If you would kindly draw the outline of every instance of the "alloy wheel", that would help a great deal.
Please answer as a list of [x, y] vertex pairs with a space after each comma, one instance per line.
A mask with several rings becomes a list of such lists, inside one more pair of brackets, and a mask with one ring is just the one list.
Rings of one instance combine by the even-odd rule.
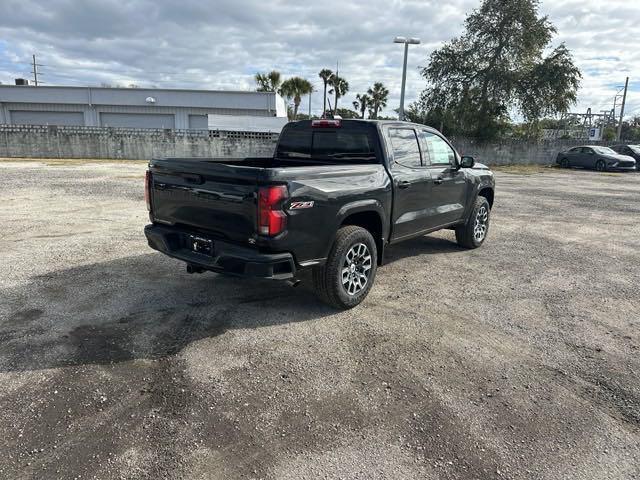
[[368, 283], [372, 265], [372, 257], [368, 247], [363, 243], [357, 243], [348, 250], [343, 263], [342, 274], [342, 283], [345, 290], [351, 296], [355, 295], [364, 289]]
[[485, 204], [478, 211], [475, 218], [474, 225], [474, 239], [478, 242], [482, 242], [486, 236], [488, 227], [489, 212]]

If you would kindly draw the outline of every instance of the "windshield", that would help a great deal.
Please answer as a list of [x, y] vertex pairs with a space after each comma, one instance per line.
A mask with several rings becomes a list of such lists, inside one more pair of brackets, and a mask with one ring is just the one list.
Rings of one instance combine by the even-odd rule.
[[329, 163], [349, 162], [366, 163], [377, 163], [372, 129], [359, 126], [350, 126], [346, 125], [336, 128], [322, 128], [312, 127], [308, 124], [295, 124], [283, 130], [277, 149], [276, 158], [325, 160]]
[[640, 145], [629, 145], [629, 147], [634, 153], [639, 154], [640, 154]]
[[606, 147], [592, 147], [595, 152], [601, 154], [605, 154], [609, 155], [613, 154], [613, 155], [617, 154], [615, 151], [610, 148]]

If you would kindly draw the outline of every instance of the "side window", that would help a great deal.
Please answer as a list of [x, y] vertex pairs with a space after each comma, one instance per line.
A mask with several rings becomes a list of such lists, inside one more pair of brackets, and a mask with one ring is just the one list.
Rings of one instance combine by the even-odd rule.
[[569, 153], [580, 153], [582, 152], [582, 148], [580, 147], [575, 147], [570, 150], [569, 149]]
[[592, 149], [587, 147], [583, 147], [582, 149], [582, 153], [586, 154], [590, 154], [594, 153]]
[[421, 167], [421, 158], [416, 135], [414, 129], [400, 128], [390, 128], [389, 133], [395, 162], [403, 166], [413, 168]]
[[446, 164], [455, 165], [455, 154], [452, 148], [442, 138], [435, 134], [423, 131], [421, 134], [425, 156], [430, 164], [435, 165], [448, 165]]

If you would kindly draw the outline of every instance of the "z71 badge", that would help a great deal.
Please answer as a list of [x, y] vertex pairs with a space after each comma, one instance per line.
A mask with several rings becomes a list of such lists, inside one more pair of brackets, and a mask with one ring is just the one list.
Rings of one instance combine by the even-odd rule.
[[314, 205], [314, 201], [299, 201], [297, 202], [292, 202], [289, 207], [289, 210], [293, 210], [304, 209], [312, 208]]

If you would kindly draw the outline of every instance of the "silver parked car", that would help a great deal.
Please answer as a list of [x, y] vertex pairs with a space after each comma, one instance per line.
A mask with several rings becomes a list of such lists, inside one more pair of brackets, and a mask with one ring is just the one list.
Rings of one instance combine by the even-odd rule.
[[630, 156], [620, 154], [610, 148], [601, 146], [578, 146], [567, 151], [561, 152], [557, 155], [556, 161], [562, 168], [576, 167], [591, 168], [599, 171], [616, 170], [635, 170], [636, 162], [634, 158]]

